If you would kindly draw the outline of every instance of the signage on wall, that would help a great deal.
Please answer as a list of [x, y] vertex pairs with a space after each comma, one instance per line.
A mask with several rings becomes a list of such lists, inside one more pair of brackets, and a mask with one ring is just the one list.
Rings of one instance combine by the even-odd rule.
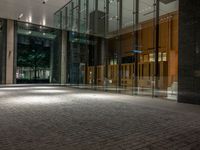
[[130, 53], [139, 54], [143, 53], [142, 52], [141, 50], [131, 50]]

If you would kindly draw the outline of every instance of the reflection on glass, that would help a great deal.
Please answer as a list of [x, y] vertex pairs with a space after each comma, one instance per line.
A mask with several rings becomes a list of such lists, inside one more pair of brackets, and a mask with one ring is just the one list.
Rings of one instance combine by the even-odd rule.
[[58, 44], [59, 40], [59, 31], [54, 29], [34, 25], [25, 23], [18, 22], [16, 25], [17, 27], [17, 62], [16, 77], [17, 83], [59, 83], [60, 78], [58, 73], [59, 71], [59, 50]]
[[68, 33], [68, 46], [68, 83], [73, 86], [103, 90], [129, 94], [149, 95], [154, 96], [173, 97], [172, 92], [174, 86], [177, 82], [178, 38], [178, 15], [177, 10], [178, 2], [176, 1], [165, 3], [161, 2], [157, 3], [153, 0], [76, 0], [72, 0], [67, 6], [55, 14], [55, 20], [59, 20], [59, 13], [68, 15], [60, 23], [62, 27], [65, 21]]

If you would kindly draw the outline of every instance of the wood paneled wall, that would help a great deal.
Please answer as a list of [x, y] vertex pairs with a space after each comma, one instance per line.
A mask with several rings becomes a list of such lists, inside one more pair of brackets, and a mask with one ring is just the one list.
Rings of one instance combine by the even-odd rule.
[[[160, 33], [159, 50], [161, 54], [165, 53], [167, 55], [166, 60], [160, 60], [159, 65], [160, 75], [159, 84], [160, 88], [165, 89], [170, 86], [177, 81], [178, 71], [178, 16], [177, 12], [174, 12], [161, 17], [160, 18]], [[139, 49], [144, 52], [138, 56], [144, 58], [138, 63], [139, 81], [139, 86], [144, 87], [151, 87], [151, 80], [154, 73], [154, 63], [150, 61], [150, 54], [153, 54], [154, 46], [154, 31], [153, 20], [149, 20], [140, 24], [140, 30], [138, 31], [139, 37], [138, 42], [139, 40]], [[120, 36], [122, 47], [122, 57], [131, 56], [130, 50], [133, 50], [133, 32], [130, 31]], [[122, 64], [122, 86], [128, 87], [129, 86], [133, 86], [134, 63], [130, 64]], [[119, 39], [117, 36], [109, 39], [108, 50], [108, 57], [113, 58], [114, 54], [119, 47]], [[118, 65], [108, 65], [108, 79], [112, 80], [112, 84], [117, 84], [118, 74]], [[102, 85], [105, 82], [101, 81], [104, 80], [104, 67], [98, 66], [97, 70], [98, 76], [97, 83]], [[94, 71], [90, 66], [88, 73]], [[88, 74], [88, 79], [92, 76]], [[128, 29], [123, 29], [126, 30]], [[90, 81], [91, 83], [91, 78]], [[89, 84], [89, 79], [88, 82]]]
[[[160, 71], [165, 73], [159, 73], [166, 78], [168, 78], [168, 85], [166, 86], [170, 86], [173, 82], [177, 81], [178, 71], [178, 12], [174, 12], [160, 17], [160, 33], [159, 37], [160, 41], [159, 42], [160, 52], [166, 52], [167, 54], [167, 63], [164, 68], [161, 68]], [[143, 51], [144, 52], [140, 55], [147, 55], [151, 53], [153, 53], [154, 47], [154, 31], [153, 20], [152, 20], [141, 23], [140, 26], [139, 24], [140, 30], [138, 31], [139, 35], [139, 40], [138, 38], [139, 44], [139, 49]], [[129, 31], [129, 32], [122, 35], [121, 34], [122, 53], [122, 57], [129, 56], [131, 55], [130, 50], [134, 49], [133, 48], [133, 32]], [[117, 46], [118, 41], [115, 36], [114, 38], [110, 39], [109, 46], [109, 51], [112, 51], [113, 49], [117, 49], [118, 44]], [[150, 68], [144, 67], [148, 70]], [[127, 30], [129, 29], [125, 29], [123, 30]], [[146, 72], [146, 70], [143, 71]]]

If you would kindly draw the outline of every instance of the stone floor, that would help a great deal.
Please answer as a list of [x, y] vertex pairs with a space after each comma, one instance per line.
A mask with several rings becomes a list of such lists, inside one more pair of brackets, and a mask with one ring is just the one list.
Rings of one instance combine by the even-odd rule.
[[137, 149], [142, 150], [200, 150], [200, 106], [196, 105], [180, 104], [171, 101], [147, 98], [148, 97], [136, 97], [84, 90], [56, 86], [38, 85], [27, 86], [22, 86], [0, 87], [0, 150], [133, 150]]

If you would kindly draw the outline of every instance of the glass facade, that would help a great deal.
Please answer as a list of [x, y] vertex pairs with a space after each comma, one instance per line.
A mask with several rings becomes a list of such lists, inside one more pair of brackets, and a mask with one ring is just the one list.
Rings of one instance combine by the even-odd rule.
[[6, 37], [7, 37], [6, 35], [7, 31], [6, 31], [7, 29], [6, 20], [0, 18], [0, 84], [4, 84], [5, 82], [6, 74], [5, 76], [6, 72], [5, 74], [6, 70], [5, 72], [6, 68], [6, 40], [7, 42]]
[[67, 85], [83, 88], [89, 88], [133, 95], [143, 95], [167, 97], [171, 99], [176, 99], [177, 95], [178, 69], [178, 0], [173, 0], [169, 1], [163, 0], [72, 0], [64, 7], [55, 13], [55, 27], [68, 31], [67, 46]]
[[16, 71], [16, 79], [17, 83], [60, 83], [60, 68], [61, 64], [60, 60], [61, 50], [61, 33], [59, 30], [45, 27], [26, 23], [18, 22], [16, 23], [17, 37], [17, 42], [16, 40], [17, 46], [17, 56], [16, 60], [17, 64]]

